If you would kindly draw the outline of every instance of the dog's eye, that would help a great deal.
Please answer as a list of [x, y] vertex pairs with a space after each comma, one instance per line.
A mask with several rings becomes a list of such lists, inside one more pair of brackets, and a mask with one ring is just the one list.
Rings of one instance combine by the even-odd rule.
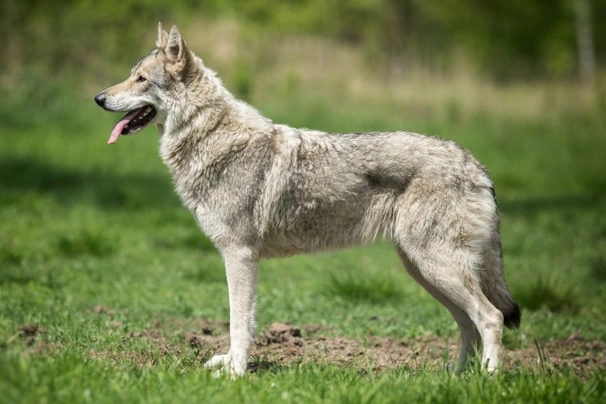
[[140, 83], [146, 81], [146, 79], [142, 76], [138, 76], [137, 80], [136, 81]]

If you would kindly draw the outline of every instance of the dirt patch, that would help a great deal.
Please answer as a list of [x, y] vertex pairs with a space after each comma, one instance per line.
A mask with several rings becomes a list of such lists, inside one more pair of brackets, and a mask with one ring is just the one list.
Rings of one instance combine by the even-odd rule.
[[[257, 337], [251, 353], [250, 370], [254, 372], [299, 363], [317, 362], [342, 366], [353, 366], [363, 372], [368, 371], [378, 372], [393, 369], [405, 369], [413, 371], [424, 369], [439, 371], [458, 359], [459, 341], [431, 336], [407, 340], [389, 337], [370, 337], [364, 340], [340, 337], [326, 337], [327, 330], [321, 326], [309, 325], [299, 327], [281, 323], [274, 323], [261, 335]], [[216, 353], [225, 353], [229, 348], [229, 323], [202, 319], [168, 322], [164, 320], [155, 321], [151, 329], [125, 331], [120, 324], [111, 324], [108, 333], [121, 333], [126, 341], [143, 338], [153, 349], [110, 351], [90, 351], [89, 357], [109, 359], [123, 365], [145, 366], [154, 365], [163, 357], [189, 358], [193, 363], [201, 363]], [[549, 371], [571, 370], [581, 378], [586, 378], [597, 370], [606, 368], [606, 340], [586, 340], [576, 333], [567, 338], [538, 344], [518, 349], [505, 348], [503, 365], [506, 372], [522, 368]], [[19, 328], [19, 338], [32, 349], [40, 352], [47, 351], [48, 346], [38, 339], [39, 334], [46, 332], [35, 325], [25, 325]]]
[[30, 349], [28, 350], [35, 354], [41, 354], [46, 355], [52, 353], [55, 349], [60, 347], [60, 345], [47, 342], [47, 341], [40, 337], [40, 336], [48, 333], [48, 331], [36, 324], [25, 324], [18, 327], [18, 331], [16, 335], [10, 336], [6, 339], [6, 343], [10, 343], [15, 340], [19, 340]]
[[[267, 368], [285, 366], [295, 363], [317, 362], [345, 366], [353, 366], [363, 371], [371, 370], [376, 371], [405, 368], [413, 371], [423, 369], [439, 371], [445, 368], [448, 364], [456, 362], [459, 350], [459, 342], [434, 336], [405, 340], [388, 337], [370, 337], [363, 341], [350, 338], [338, 337], [330, 338], [321, 334], [326, 331], [322, 326], [309, 325], [298, 327], [281, 323], [273, 323], [262, 335], [257, 337], [251, 353], [252, 360], [249, 366], [252, 371]], [[589, 341], [576, 334], [566, 339], [552, 341], [519, 349], [506, 349], [504, 355], [504, 370], [510, 371], [524, 367], [540, 370], [572, 370], [580, 377], [586, 377], [598, 369], [606, 368], [606, 341], [597, 340]], [[199, 331], [191, 330], [181, 334], [184, 343], [197, 352], [198, 358], [203, 361], [216, 353], [225, 353], [229, 348], [228, 324], [198, 320]], [[144, 337], [168, 351], [174, 350], [166, 346], [166, 338], [155, 330], [148, 330], [140, 333], [131, 333], [131, 338]]]
[[35, 324], [26, 324], [18, 327], [18, 335], [23, 341], [26, 345], [31, 346], [36, 342], [36, 338], [38, 334], [47, 332], [44, 329]]
[[[446, 349], [457, 350], [455, 343], [451, 347], [436, 339], [424, 341], [420, 344], [410, 344], [391, 338], [372, 337], [363, 342], [358, 340], [341, 337], [331, 338], [319, 335], [315, 332], [302, 332], [300, 328], [285, 324], [273, 323], [261, 338], [257, 338], [252, 354], [264, 358], [271, 358], [272, 362], [283, 364], [314, 361], [361, 368], [377, 370], [397, 368], [405, 366], [417, 367], [421, 365], [420, 356], [424, 356], [426, 360], [434, 361], [442, 356]], [[302, 335], [313, 335], [307, 338]]]
[[560, 370], [569, 369], [573, 371], [580, 377], [586, 377], [598, 369], [606, 369], [606, 341], [598, 340], [588, 340], [584, 339], [578, 334], [574, 334], [565, 339], [560, 339], [551, 341], [535, 346], [509, 351], [505, 353], [505, 363], [509, 368], [528, 367], [536, 367], [551, 370]]
[[115, 311], [113, 310], [100, 305], [96, 305], [90, 310], [93, 312], [99, 314], [103, 314], [111, 317], [115, 315]]

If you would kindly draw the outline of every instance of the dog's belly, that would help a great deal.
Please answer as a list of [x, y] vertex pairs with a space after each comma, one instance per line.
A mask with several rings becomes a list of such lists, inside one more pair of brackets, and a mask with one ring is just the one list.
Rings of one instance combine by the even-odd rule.
[[378, 237], [388, 236], [393, 223], [394, 195], [378, 196], [374, 198], [366, 198], [362, 196], [345, 200], [326, 206], [307, 209], [298, 204], [297, 209], [287, 209], [277, 216], [274, 221], [261, 236], [261, 252], [263, 256], [271, 257], [338, 249], [354, 246], [370, 244]]

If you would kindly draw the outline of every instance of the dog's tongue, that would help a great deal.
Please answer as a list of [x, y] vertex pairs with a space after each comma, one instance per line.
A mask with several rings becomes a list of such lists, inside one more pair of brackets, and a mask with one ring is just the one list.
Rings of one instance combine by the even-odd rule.
[[111, 133], [110, 137], [108, 141], [108, 144], [113, 144], [115, 143], [127, 124], [130, 122], [139, 111], [139, 109], [136, 110], [129, 113], [117, 123]]

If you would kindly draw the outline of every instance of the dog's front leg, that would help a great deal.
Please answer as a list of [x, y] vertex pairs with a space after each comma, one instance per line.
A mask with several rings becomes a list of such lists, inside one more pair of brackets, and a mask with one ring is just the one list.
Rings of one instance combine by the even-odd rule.
[[224, 373], [234, 376], [242, 376], [246, 370], [248, 356], [254, 337], [256, 323], [255, 318], [255, 311], [258, 259], [249, 249], [229, 250], [223, 253], [225, 263], [228, 286], [230, 313], [230, 348], [228, 353], [224, 355], [216, 355], [204, 365], [210, 368], [219, 368], [215, 374], [217, 376]]

